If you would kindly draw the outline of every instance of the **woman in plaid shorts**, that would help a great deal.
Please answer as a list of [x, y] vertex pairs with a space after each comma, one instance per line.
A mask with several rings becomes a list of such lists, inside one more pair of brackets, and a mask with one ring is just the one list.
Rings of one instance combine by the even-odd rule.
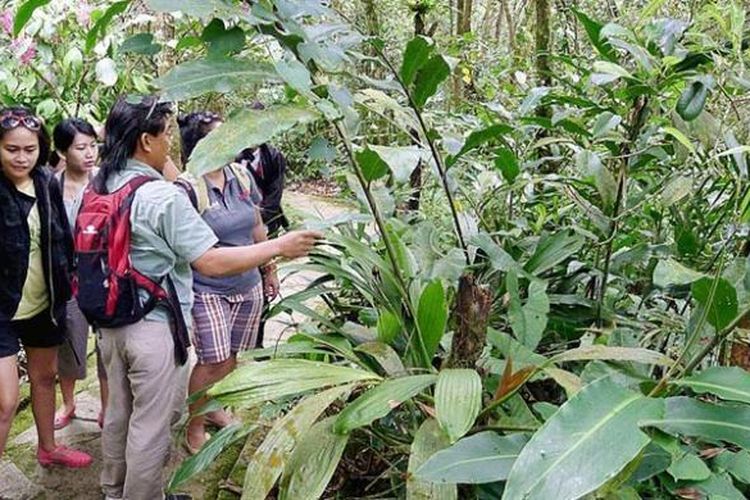
[[[278, 280], [272, 267], [264, 266], [263, 272], [256, 268], [236, 276], [218, 278], [208, 277], [194, 271], [195, 302], [192, 310], [194, 330], [193, 339], [198, 361], [191, 374], [188, 393], [194, 393], [222, 379], [235, 368], [237, 353], [255, 347], [263, 305], [263, 294], [272, 299], [278, 292]], [[261, 200], [260, 193], [246, 170], [234, 164], [209, 173], [194, 182], [206, 184], [199, 190], [207, 199], [201, 216], [219, 238], [219, 246], [239, 246], [250, 245], [268, 239], [258, 206]], [[182, 142], [182, 158], [184, 164], [200, 140], [223, 122], [216, 113], [200, 112], [178, 118]], [[221, 410], [208, 413], [204, 416], [193, 416], [188, 425], [185, 445], [192, 454], [206, 442], [205, 423], [223, 427], [231, 423], [231, 419], [225, 411]], [[202, 402], [196, 402], [191, 409], [198, 409]]]

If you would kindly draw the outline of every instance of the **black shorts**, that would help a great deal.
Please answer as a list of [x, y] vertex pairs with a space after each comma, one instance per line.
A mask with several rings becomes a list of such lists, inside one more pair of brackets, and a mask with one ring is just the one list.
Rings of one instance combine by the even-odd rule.
[[22, 342], [24, 347], [47, 348], [61, 345], [65, 340], [65, 331], [64, 322], [53, 323], [49, 309], [47, 309], [41, 313], [29, 319], [9, 321], [0, 321], [0, 358], [14, 355], [18, 353]]

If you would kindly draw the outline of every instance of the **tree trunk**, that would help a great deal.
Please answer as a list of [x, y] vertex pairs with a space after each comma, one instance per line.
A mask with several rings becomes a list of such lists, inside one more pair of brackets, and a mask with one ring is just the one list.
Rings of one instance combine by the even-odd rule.
[[535, 35], [536, 45], [535, 49], [536, 55], [536, 69], [538, 81], [541, 86], [549, 86], [551, 83], [551, 73], [549, 60], [551, 31], [550, 30], [550, 22], [551, 12], [549, 0], [535, 0], [536, 12], [536, 20]]
[[[407, 201], [407, 209], [413, 211], [419, 210], [421, 196], [423, 163], [420, 158], [417, 165], [410, 175], [410, 190], [409, 197]], [[414, 36], [425, 35], [424, 11], [417, 9], [414, 14]], [[412, 139], [412, 144], [419, 144], [419, 135], [418, 131], [410, 128], [409, 133]]]
[[487, 329], [492, 303], [492, 294], [488, 287], [478, 285], [472, 275], [464, 275], [460, 279], [453, 315], [455, 327], [451, 352], [446, 366], [453, 368], [474, 368], [486, 344]]

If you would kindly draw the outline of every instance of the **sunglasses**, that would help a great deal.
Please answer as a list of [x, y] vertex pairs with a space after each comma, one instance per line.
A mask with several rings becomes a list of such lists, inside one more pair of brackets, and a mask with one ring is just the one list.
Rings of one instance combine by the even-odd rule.
[[217, 121], [221, 121], [221, 117], [217, 113], [211, 112], [199, 112], [196, 117], [201, 123], [208, 124]]
[[0, 127], [7, 130], [13, 129], [17, 127], [22, 126], [32, 131], [36, 131], [40, 130], [42, 123], [40, 119], [32, 115], [24, 114], [19, 114], [15, 112], [6, 112], [0, 116]]

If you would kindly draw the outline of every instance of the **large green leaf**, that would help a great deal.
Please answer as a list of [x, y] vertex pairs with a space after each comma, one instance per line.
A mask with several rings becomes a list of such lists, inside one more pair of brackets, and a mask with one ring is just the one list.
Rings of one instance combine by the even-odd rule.
[[477, 148], [482, 145], [498, 138], [502, 139], [503, 135], [513, 132], [513, 127], [505, 124], [498, 123], [489, 126], [482, 129], [473, 131], [466, 139], [463, 145], [459, 151], [455, 156], [451, 156], [446, 159], [446, 166], [449, 167], [453, 166], [461, 156], [472, 150]]
[[472, 369], [445, 369], [440, 371], [436, 385], [435, 394], [435, 402], [436, 418], [449, 437], [451, 443], [455, 442], [470, 430], [481, 409], [482, 399], [482, 383], [478, 373]]
[[663, 418], [659, 419], [645, 420], [640, 425], [655, 427], [667, 433], [702, 438], [712, 441], [720, 440], [739, 445], [744, 448], [750, 448], [750, 407], [735, 405], [718, 405], [706, 403], [687, 397], [675, 397], [666, 399], [666, 406]]
[[275, 400], [317, 389], [359, 381], [375, 381], [381, 379], [377, 374], [349, 367], [297, 359], [274, 359], [263, 362], [251, 363], [240, 367], [215, 385], [208, 391], [209, 395], [225, 403], [231, 403], [241, 406], [252, 406], [267, 401]]
[[194, 98], [209, 92], [217, 92], [226, 93], [248, 85], [254, 84], [277, 78], [276, 72], [269, 63], [242, 59], [214, 57], [214, 58], [192, 60], [176, 66], [163, 76], [155, 80], [154, 84], [160, 88], [167, 99], [176, 101]]
[[727, 367], [715, 366], [702, 371], [697, 374], [684, 379], [673, 381], [675, 385], [688, 387], [695, 392], [700, 394], [707, 393], [713, 394], [724, 400], [735, 401], [750, 404], [750, 373], [738, 367]]
[[409, 459], [406, 483], [406, 500], [457, 500], [457, 487], [452, 484], [437, 484], [423, 480], [417, 475], [417, 471], [427, 459], [449, 445], [449, 438], [434, 419], [429, 419], [423, 422], [415, 435], [411, 448]]
[[742, 450], [737, 453], [725, 450], [715, 458], [713, 462], [716, 467], [729, 473], [738, 480], [746, 484], [750, 484], [750, 451], [746, 450]]
[[690, 284], [704, 277], [706, 275], [688, 268], [676, 261], [671, 259], [660, 260], [654, 269], [653, 280], [654, 285], [661, 288], [665, 288], [669, 286], [684, 285]]
[[289, 458], [297, 443], [307, 434], [308, 430], [323, 412], [336, 400], [344, 396], [355, 386], [348, 385], [332, 388], [317, 394], [309, 396], [301, 401], [286, 415], [275, 423], [253, 455], [248, 464], [243, 487], [242, 500], [252, 500], [266, 497], [281, 474]]
[[441, 280], [435, 280], [428, 284], [424, 289], [420, 297], [417, 312], [417, 320], [422, 339], [428, 359], [425, 361], [429, 362], [434, 355], [445, 332], [448, 316], [445, 292]]
[[502, 247], [493, 241], [490, 235], [484, 232], [480, 232], [479, 234], [475, 235], [470, 239], [470, 243], [481, 249], [486, 255], [492, 267], [496, 270], [503, 272], [507, 272], [512, 269], [516, 269], [520, 274], [523, 272], [518, 264], [509, 253], [505, 251]]
[[17, 37], [31, 18], [35, 10], [51, 2], [48, 0], [28, 0], [19, 7], [14, 18], [13, 27], [13, 36]]
[[496, 152], [497, 155], [494, 161], [495, 166], [502, 174], [505, 180], [510, 183], [514, 182], [520, 173], [520, 168], [517, 156], [510, 148], [501, 147]]
[[714, 278], [704, 277], [693, 283], [692, 288], [692, 293], [695, 298], [703, 307], [708, 309], [707, 318], [708, 323], [718, 330], [722, 329], [734, 320], [738, 313], [738, 302], [736, 289], [725, 278], [718, 278], [713, 296], [711, 292], [714, 285]]
[[552, 234], [544, 235], [537, 246], [535, 251], [524, 267], [526, 271], [532, 274], [537, 275], [549, 270], [560, 263], [577, 254], [582, 247], [584, 242], [582, 237], [569, 229], [563, 229]]
[[216, 459], [226, 447], [249, 434], [255, 427], [255, 425], [249, 425], [233, 424], [222, 429], [209, 440], [203, 446], [198, 453], [184, 460], [173, 474], [168, 485], [167, 489], [171, 491], [190, 479], [204, 471], [214, 464]]
[[354, 429], [367, 425], [376, 420], [385, 416], [397, 407], [434, 383], [437, 379], [437, 375], [415, 375], [388, 380], [364, 393], [353, 402], [346, 406], [339, 415], [334, 425], [334, 431], [338, 433], [347, 433]]
[[321, 497], [336, 469], [347, 443], [349, 436], [333, 433], [332, 426], [337, 417], [333, 416], [319, 422], [306, 432], [292, 454], [281, 481], [279, 500], [316, 499]]
[[451, 71], [450, 67], [443, 56], [438, 54], [431, 57], [419, 71], [416, 77], [412, 94], [412, 97], [417, 108], [422, 108], [430, 97], [436, 93], [440, 84], [450, 75]]
[[513, 464], [524, 446], [529, 439], [520, 433], [502, 437], [493, 431], [484, 431], [462, 439], [450, 447], [440, 451], [431, 456], [415, 473], [418, 478], [428, 481], [442, 483], [479, 484], [506, 480]]
[[589, 17], [584, 13], [576, 9], [571, 9], [584, 27], [590, 41], [600, 55], [611, 61], [616, 61], [616, 53], [608, 41], [601, 36], [603, 25], [599, 22]]
[[157, 43], [154, 43], [154, 38], [152, 34], [148, 33], [140, 33], [130, 37], [123, 41], [119, 48], [119, 53], [131, 53], [152, 56], [161, 51], [161, 45]]
[[508, 317], [511, 327], [517, 339], [530, 349], [534, 350], [541, 340], [547, 324], [547, 315], [549, 311], [549, 302], [546, 292], [547, 283], [539, 280], [532, 280], [529, 285], [527, 302], [522, 306], [519, 291], [518, 280], [515, 271], [510, 271], [506, 277], [506, 285], [510, 298]]
[[102, 37], [113, 18], [122, 13], [127, 9], [130, 3], [130, 0], [124, 0], [116, 2], [109, 6], [105, 12], [96, 22], [86, 35], [85, 52], [90, 52], [95, 46], [98, 39]]
[[568, 350], [561, 353], [550, 358], [550, 363], [559, 363], [568, 361], [597, 360], [631, 361], [648, 364], [653, 364], [665, 366], [671, 366], [673, 363], [670, 358], [659, 352], [642, 348], [634, 348], [613, 346], [595, 345], [591, 345]]
[[308, 108], [296, 105], [271, 106], [264, 110], [245, 109], [229, 118], [226, 123], [215, 129], [199, 142], [192, 154], [187, 166], [188, 170], [197, 177], [211, 171], [217, 170], [233, 160], [238, 152], [246, 148], [257, 146], [269, 141], [279, 134], [290, 129], [296, 125], [309, 123], [317, 119], [319, 115]]
[[709, 76], [701, 76], [696, 78], [690, 82], [681, 95], [676, 104], [675, 108], [680, 117], [687, 121], [691, 121], [697, 118], [704, 108], [709, 89], [713, 84], [713, 78]]
[[407, 87], [413, 83], [418, 71], [425, 65], [434, 48], [434, 42], [429, 38], [422, 36], [417, 36], [408, 42], [405, 50], [401, 68], [399, 73], [402, 81]]
[[406, 146], [396, 147], [368, 145], [371, 150], [376, 152], [381, 159], [386, 162], [397, 182], [402, 183], [407, 182], [420, 161], [429, 161], [430, 153], [416, 146]]
[[599, 488], [631, 462], [648, 445], [650, 438], [638, 428], [638, 422], [645, 418], [659, 418], [662, 408], [661, 402], [627, 390], [607, 379], [600, 379], [587, 386], [560, 408], [532, 437], [528, 444], [524, 447], [510, 472], [503, 499], [511, 500], [520, 499], [579, 498]]
[[211, 57], [219, 57], [224, 56], [241, 51], [244, 47], [245, 43], [245, 33], [243, 29], [238, 26], [227, 29], [221, 19], [214, 19], [205, 27], [201, 35], [201, 39], [208, 45], [208, 55]]
[[[401, 359], [396, 351], [386, 343], [374, 341], [361, 344], [355, 347], [355, 351], [364, 353], [374, 358], [383, 369], [389, 376], [400, 376], [406, 373], [406, 370]], [[380, 319], [384, 318], [381, 314]]]
[[389, 170], [388, 164], [380, 158], [379, 154], [368, 148], [366, 148], [355, 153], [356, 160], [362, 172], [364, 179], [368, 182], [374, 181], [386, 175]]

